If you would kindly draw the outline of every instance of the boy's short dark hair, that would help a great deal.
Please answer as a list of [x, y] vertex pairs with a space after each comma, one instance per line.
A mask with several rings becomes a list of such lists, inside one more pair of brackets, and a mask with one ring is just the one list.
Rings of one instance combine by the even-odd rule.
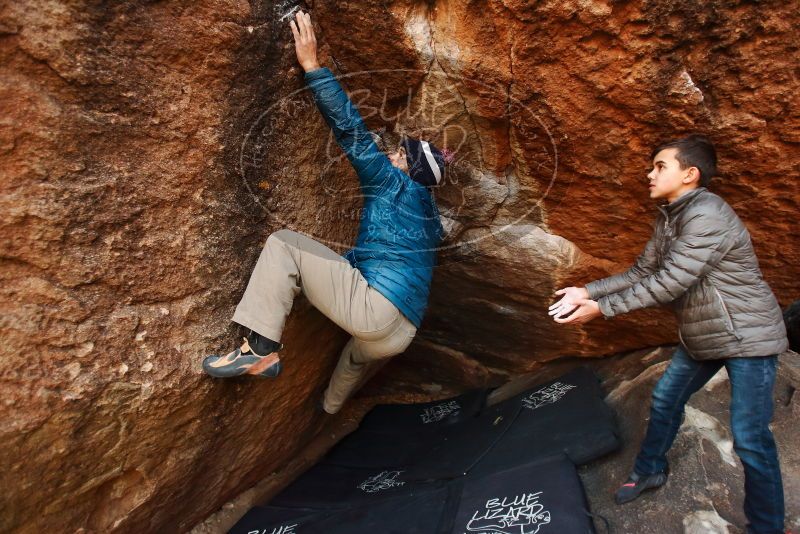
[[663, 143], [657, 146], [652, 152], [650, 157], [651, 161], [660, 151], [671, 148], [676, 148], [677, 152], [676, 157], [682, 169], [692, 167], [696, 167], [700, 173], [699, 185], [703, 187], [707, 187], [712, 177], [716, 175], [717, 170], [716, 165], [717, 160], [715, 148], [709, 138], [701, 134], [692, 134], [685, 137]]

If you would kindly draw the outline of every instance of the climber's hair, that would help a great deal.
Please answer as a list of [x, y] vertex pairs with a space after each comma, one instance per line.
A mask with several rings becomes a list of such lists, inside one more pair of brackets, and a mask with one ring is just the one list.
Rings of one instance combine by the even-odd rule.
[[717, 161], [715, 148], [709, 138], [701, 134], [691, 134], [684, 137], [659, 144], [652, 152], [650, 157], [651, 161], [662, 150], [673, 148], [677, 148], [676, 158], [680, 165], [680, 169], [686, 169], [690, 167], [696, 167], [700, 173], [699, 185], [702, 187], [708, 187], [712, 177], [716, 175], [717, 171], [716, 165]]

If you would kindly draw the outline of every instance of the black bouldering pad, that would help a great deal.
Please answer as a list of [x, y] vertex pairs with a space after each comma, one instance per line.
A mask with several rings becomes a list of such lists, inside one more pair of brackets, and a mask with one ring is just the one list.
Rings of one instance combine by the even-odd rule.
[[505, 434], [513, 429], [520, 410], [518, 406], [510, 403], [486, 408], [480, 416], [442, 428], [430, 442], [426, 449], [417, 457], [414, 463], [416, 473], [431, 479], [447, 479], [465, 475], [488, 454], [503, 438]]
[[486, 402], [486, 390], [481, 389], [468, 392], [453, 398], [426, 403], [410, 404], [377, 405], [365, 416], [359, 426], [359, 431], [366, 431], [378, 433], [399, 434], [429, 430], [460, 422], [473, 417], [480, 413]]
[[380, 501], [364, 506], [338, 510], [318, 512], [306, 509], [296, 509], [267, 506], [253, 508], [232, 528], [230, 534], [374, 534], [378, 533], [393, 534], [440, 534], [445, 526], [441, 524], [452, 515], [445, 512], [448, 505], [448, 488], [441, 487], [408, 496]]
[[446, 479], [464, 475], [485, 455], [512, 425], [520, 409], [518, 402], [505, 404], [487, 408], [479, 415], [443, 426], [411, 432], [388, 434], [358, 430], [345, 438], [321, 461], [326, 464], [362, 468], [392, 468], [397, 469], [412, 466], [412, 470], [406, 475], [416, 480], [427, 480]]
[[407, 466], [414, 461], [430, 442], [437, 437], [437, 433], [426, 433], [418, 434], [410, 433], [396, 435], [363, 431], [359, 429], [344, 438], [336, 445], [330, 451], [320, 462], [327, 464], [349, 467], [372, 468], [401, 468]]
[[608, 407], [596, 376], [588, 368], [580, 368], [494, 406], [485, 407], [485, 391], [473, 392], [459, 398], [458, 406], [445, 406], [446, 401], [415, 406], [383, 407], [369, 414], [365, 424], [339, 443], [320, 463], [310, 469], [271, 501], [270, 505], [252, 510], [237, 526], [271, 534], [270, 526], [281, 534], [386, 532], [410, 533], [513, 534], [585, 533], [594, 531], [586, 509], [585, 496], [573, 464], [587, 462], [619, 447], [614, 411]]
[[476, 468], [478, 474], [486, 474], [506, 469], [515, 465], [562, 453], [567, 455], [576, 465], [580, 465], [618, 449], [620, 444], [614, 411], [605, 404], [602, 390], [594, 373], [584, 366], [499, 404], [519, 408], [519, 413], [513, 424]]
[[574, 466], [566, 457], [560, 456], [480, 477], [470, 475], [464, 479], [459, 505], [449, 533], [457, 534], [593, 534], [595, 531], [582, 484]]
[[269, 504], [286, 507], [302, 507], [322, 510], [327, 509], [345, 508], [373, 503], [390, 498], [414, 496], [418, 492], [435, 489], [444, 485], [439, 482], [425, 482], [409, 468], [388, 469], [376, 468], [354, 468], [320, 463], [311, 468], [272, 500]]
[[232, 534], [301, 534], [308, 531], [321, 520], [332, 514], [328, 512], [322, 512], [306, 509], [283, 508], [274, 506], [256, 506], [248, 511], [227, 533]]

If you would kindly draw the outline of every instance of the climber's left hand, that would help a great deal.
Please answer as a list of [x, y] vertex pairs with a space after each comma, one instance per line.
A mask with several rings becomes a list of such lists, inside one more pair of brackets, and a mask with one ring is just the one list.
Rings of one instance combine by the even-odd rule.
[[598, 304], [596, 301], [589, 299], [580, 299], [572, 302], [577, 305], [577, 309], [566, 317], [554, 316], [554, 321], [561, 324], [581, 324], [586, 323], [598, 317], [603, 316]]
[[299, 62], [306, 73], [320, 68], [317, 58], [317, 44], [313, 28], [311, 24], [310, 15], [299, 10], [294, 19], [289, 21], [294, 38], [296, 54]]

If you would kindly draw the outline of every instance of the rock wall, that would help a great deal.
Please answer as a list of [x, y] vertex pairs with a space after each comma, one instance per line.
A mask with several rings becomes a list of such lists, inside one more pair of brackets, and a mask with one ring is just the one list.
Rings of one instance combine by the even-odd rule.
[[[346, 335], [300, 299], [285, 332], [285, 372], [276, 382], [212, 381], [200, 373], [199, 362], [209, 350], [229, 350], [241, 331], [228, 321], [268, 233], [284, 226], [303, 231], [342, 251], [354, 241], [360, 206], [354, 174], [334, 144], [302, 84], [286, 19], [296, 2], [186, 1], [62, 1], [5, 3], [0, 8], [0, 172], [2, 312], [0, 467], [1, 530], [31, 532], [50, 527], [88, 532], [187, 530], [225, 501], [295, 458], [322, 423], [315, 406]], [[543, 312], [554, 289], [622, 270], [647, 240], [655, 212], [644, 185], [650, 147], [658, 140], [690, 130], [706, 131], [717, 143], [722, 177], [711, 186], [733, 205], [751, 230], [766, 278], [784, 306], [800, 297], [798, 283], [798, 131], [797, 13], [790, 2], [544, 1], [452, 1], [309, 2], [325, 64], [341, 76], [372, 128], [420, 134], [457, 151], [457, 161], [436, 196], [449, 231], [435, 278], [430, 310], [415, 344], [371, 383], [368, 393], [387, 399], [433, 394], [502, 381], [566, 356], [594, 357], [674, 341], [671, 319], [664, 311], [649, 311], [581, 328], [556, 327]]]

